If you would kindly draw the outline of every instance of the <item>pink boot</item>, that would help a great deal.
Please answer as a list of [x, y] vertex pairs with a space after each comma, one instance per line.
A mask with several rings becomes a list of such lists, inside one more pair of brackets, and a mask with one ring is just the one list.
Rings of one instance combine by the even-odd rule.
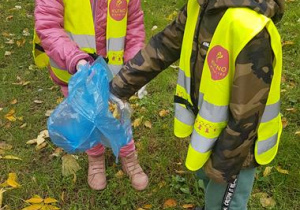
[[102, 155], [98, 156], [92, 156], [88, 155], [88, 160], [89, 164], [88, 171], [88, 183], [91, 188], [95, 190], [102, 190], [106, 187], [107, 181], [106, 183], [105, 164], [105, 157], [103, 153]]
[[143, 171], [140, 165], [139, 164], [137, 157], [137, 153], [133, 152], [131, 153], [125, 157], [121, 157], [121, 160], [123, 171], [125, 171], [128, 175], [131, 181], [131, 183], [134, 189], [139, 190], [143, 190], [147, 187], [148, 183], [148, 177]]

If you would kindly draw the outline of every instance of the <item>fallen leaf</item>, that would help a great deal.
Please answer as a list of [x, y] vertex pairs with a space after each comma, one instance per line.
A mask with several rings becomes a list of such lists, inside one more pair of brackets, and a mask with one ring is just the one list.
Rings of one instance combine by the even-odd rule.
[[57, 148], [56, 148], [52, 154], [51, 153], [50, 157], [60, 157], [62, 155], [63, 151], [63, 149], [59, 147]]
[[288, 45], [294, 45], [294, 42], [292, 41], [283, 41], [282, 43], [282, 47]]
[[26, 41], [25, 39], [20, 39], [22, 40], [17, 40], [16, 43], [18, 47], [20, 47], [25, 46], [23, 45], [27, 42]]
[[181, 206], [185, 209], [195, 208], [194, 207], [196, 206], [192, 204], [185, 204]]
[[179, 69], [179, 66], [175, 65], [170, 65], [171, 68], [175, 69]]
[[12, 20], [13, 19], [13, 15], [10, 15], [6, 17], [6, 21]]
[[276, 166], [275, 169], [280, 173], [285, 174], [289, 174], [289, 171], [287, 170], [282, 169], [281, 166]]
[[5, 152], [5, 151], [1, 149], [0, 150], [0, 156], [6, 153]]
[[165, 201], [163, 205], [164, 210], [165, 208], [176, 207], [177, 206], [177, 202], [173, 199], [169, 199]]
[[40, 135], [39, 134], [36, 140], [37, 146], [40, 145], [45, 142], [45, 139]]
[[27, 200], [25, 200], [25, 202], [34, 204], [38, 204], [43, 202], [45, 200], [39, 196], [35, 196]]
[[4, 109], [0, 107], [0, 111], [2, 111]]
[[8, 178], [6, 181], [6, 183], [10, 186], [14, 188], [18, 188], [22, 186], [15, 180], [17, 180], [17, 176], [16, 173], [9, 173]]
[[44, 203], [46, 204], [59, 202], [55, 199], [50, 197], [48, 197], [44, 199]]
[[267, 166], [264, 171], [263, 173], [263, 177], [265, 177], [269, 175], [270, 174], [273, 167]]
[[187, 171], [179, 170], [175, 170], [175, 173], [180, 174], [185, 174], [186, 172]]
[[5, 51], [4, 55], [6, 56], [10, 56], [12, 53], [9, 51]]
[[158, 28], [155, 24], [151, 29], [151, 31], [153, 31], [157, 29]]
[[39, 145], [36, 145], [36, 149], [35, 147], [36, 151], [38, 151], [43, 149], [47, 146], [47, 142], [44, 142]]
[[63, 98], [59, 98], [56, 100], [57, 104], [59, 104], [65, 99]]
[[34, 204], [32, 205], [24, 208], [21, 210], [40, 210], [43, 206], [43, 204]]
[[295, 134], [296, 135], [300, 136], [300, 131], [296, 131]]
[[14, 44], [14, 39], [9, 39], [9, 40], [4, 43], [8, 44]]
[[22, 160], [22, 159], [16, 156], [11, 155], [7, 155], [2, 157], [0, 155], [0, 159], [14, 160]]
[[23, 81], [22, 84], [24, 86], [28, 85], [29, 83], [30, 85], [30, 81]]
[[11, 109], [5, 116], [5, 118], [12, 122], [16, 121], [16, 119], [14, 115], [15, 113], [15, 109]]
[[178, 14], [178, 12], [177, 11], [173, 11], [166, 19], [170, 21], [172, 21]]
[[62, 157], [62, 175], [64, 176], [68, 176], [74, 174], [74, 176], [76, 172], [81, 169], [81, 168], [74, 157], [72, 155], [68, 154], [67, 154]]
[[2, 141], [0, 143], [0, 149], [5, 150], [9, 150], [13, 148], [13, 146]]
[[28, 140], [26, 143], [26, 144], [31, 145], [32, 144], [36, 144], [37, 143], [37, 139], [30, 139], [32, 140]]
[[22, 7], [18, 5], [17, 5], [14, 7], [18, 10], [20, 10]]
[[3, 199], [3, 194], [6, 190], [2, 188], [0, 188], [0, 208], [1, 210]]
[[124, 177], [124, 172], [121, 170], [119, 170], [115, 175], [116, 178], [120, 178], [119, 179]]
[[34, 100], [34, 103], [38, 104], [42, 104], [44, 102], [41, 100]]
[[52, 113], [54, 110], [47, 110], [45, 114], [45, 116], [49, 117]]
[[139, 127], [142, 121], [142, 118], [138, 118], [134, 120], [132, 124], [132, 125], [134, 128]]
[[20, 128], [23, 128], [27, 126], [27, 123], [25, 123], [21, 125]]
[[160, 117], [164, 117], [168, 115], [169, 114], [169, 110], [166, 110], [164, 109], [160, 111], [159, 114]]
[[29, 29], [27, 28], [26, 27], [23, 31], [23, 36], [30, 36]]
[[48, 130], [43, 130], [39, 133], [39, 137], [40, 136], [44, 138], [49, 138], [49, 134]]
[[17, 104], [18, 100], [17, 102], [17, 99], [14, 99], [9, 103], [13, 105], [16, 104]]
[[285, 110], [293, 113], [296, 113], [297, 112], [296, 108], [288, 108]]
[[282, 118], [281, 122], [282, 120], [282, 126], [283, 128], [287, 127], [288, 123], [287, 119], [285, 118], [286, 117]]
[[44, 210], [59, 210], [60, 208], [56, 206], [50, 205], [44, 205], [48, 208]]
[[150, 129], [152, 128], [152, 125], [150, 121], [146, 121], [144, 124], [144, 126]]
[[262, 206], [262, 207], [266, 208], [267, 207], [275, 207], [276, 203], [276, 201], [271, 197], [262, 197], [264, 198], [260, 198], [260, 202]]
[[152, 205], [151, 204], [147, 204], [142, 207], [145, 209], [151, 209], [152, 207]]

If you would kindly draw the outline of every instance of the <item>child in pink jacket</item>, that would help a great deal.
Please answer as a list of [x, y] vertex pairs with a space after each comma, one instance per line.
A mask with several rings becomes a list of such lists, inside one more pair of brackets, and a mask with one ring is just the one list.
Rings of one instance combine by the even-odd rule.
[[[62, 69], [64, 69], [71, 74], [75, 74], [82, 64], [88, 62], [92, 63], [96, 56], [88, 54], [80, 49], [77, 43], [70, 39], [67, 33], [64, 29], [64, 0], [36, 0], [35, 13], [35, 29], [37, 34], [41, 41], [41, 45], [48, 56]], [[128, 4], [126, 0], [118, 0], [114, 1], [120, 5], [127, 5], [122, 9], [127, 9], [127, 30], [125, 39], [124, 54], [124, 61], [130, 60], [144, 45], [145, 33], [143, 19], [143, 13], [141, 9], [140, 0], [130, 0]], [[133, 140], [120, 149], [120, 156], [123, 170], [127, 173], [130, 178], [133, 187], [138, 190], [142, 190], [146, 188], [148, 184], [148, 178], [139, 164], [135, 150], [135, 145]], [[85, 2], [91, 6], [94, 23], [95, 33], [95, 38], [97, 55], [107, 57], [106, 35], [107, 13], [108, 11], [107, 0], [91, 0]], [[105, 152], [104, 145], [99, 144], [87, 151], [89, 164], [88, 173], [88, 183], [91, 188], [97, 190], [103, 190], [106, 186], [105, 161], [104, 151]], [[61, 90], [65, 97], [68, 95], [68, 83], [61, 81], [49, 66], [49, 70], [52, 80], [61, 87]], [[74, 15], [76, 14], [80, 15], [80, 11], [74, 11]]]

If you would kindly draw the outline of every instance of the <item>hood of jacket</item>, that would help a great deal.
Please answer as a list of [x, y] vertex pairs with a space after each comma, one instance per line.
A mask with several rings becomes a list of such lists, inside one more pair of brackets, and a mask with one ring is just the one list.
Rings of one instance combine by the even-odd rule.
[[228, 8], [242, 7], [246, 7], [251, 9], [264, 15], [270, 18], [275, 22], [277, 22], [282, 18], [284, 11], [284, 0], [197, 0], [201, 7], [202, 6], [206, 5], [207, 6], [205, 11], [208, 13], [213, 13]]

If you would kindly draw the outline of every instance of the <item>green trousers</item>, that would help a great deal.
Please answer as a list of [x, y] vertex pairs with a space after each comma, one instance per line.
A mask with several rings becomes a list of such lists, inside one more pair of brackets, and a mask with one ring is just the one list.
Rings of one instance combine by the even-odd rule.
[[255, 174], [255, 167], [250, 169], [242, 170], [241, 171], [236, 180], [231, 183], [227, 184], [223, 184], [217, 183], [211, 180], [207, 177], [202, 169], [196, 172], [199, 179], [203, 180], [205, 193], [205, 210], [246, 210], [249, 197], [250, 197], [253, 186]]

